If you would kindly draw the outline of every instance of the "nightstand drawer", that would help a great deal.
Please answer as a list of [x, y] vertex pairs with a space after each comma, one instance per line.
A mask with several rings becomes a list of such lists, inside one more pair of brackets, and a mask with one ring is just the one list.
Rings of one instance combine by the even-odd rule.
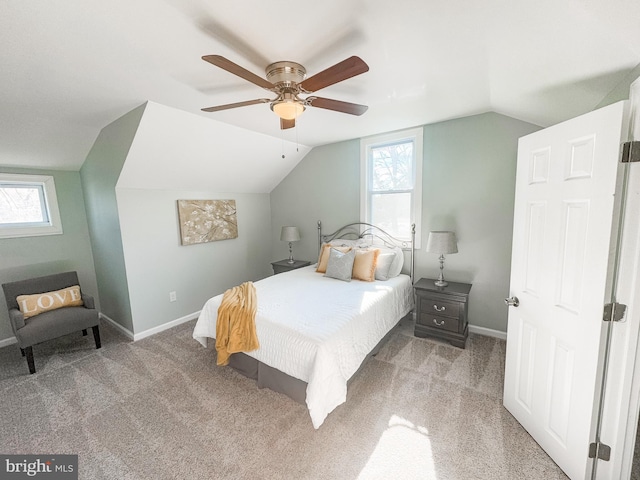
[[421, 310], [420, 313], [437, 315], [458, 318], [460, 311], [460, 303], [444, 301], [427, 296], [423, 296], [420, 303]]
[[446, 317], [431, 314], [421, 313], [418, 320], [419, 324], [433, 328], [451, 331], [454, 332], [458, 332], [460, 323], [458, 318]]

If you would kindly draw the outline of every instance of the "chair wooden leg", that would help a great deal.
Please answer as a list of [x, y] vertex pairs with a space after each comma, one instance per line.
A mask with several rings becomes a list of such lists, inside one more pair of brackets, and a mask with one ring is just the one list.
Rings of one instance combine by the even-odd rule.
[[101, 343], [99, 329], [99, 325], [98, 327], [97, 325], [92, 327], [94, 338], [96, 346], [96, 349], [100, 349], [101, 347]]
[[30, 374], [34, 374], [36, 370], [35, 371], [35, 366], [32, 347], [31, 345], [23, 350], [26, 352], [26, 356]]
[[85, 336], [87, 336], [88, 332], [87, 334], [87, 329], [83, 329], [82, 331], [82, 335]]
[[22, 348], [20, 348], [21, 353], [23, 357], [27, 354], [26, 353], [24, 349]]

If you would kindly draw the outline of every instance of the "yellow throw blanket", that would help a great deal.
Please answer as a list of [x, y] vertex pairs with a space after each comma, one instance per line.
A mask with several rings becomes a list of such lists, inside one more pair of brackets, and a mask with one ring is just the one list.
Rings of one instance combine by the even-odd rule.
[[225, 292], [218, 311], [216, 330], [217, 365], [228, 365], [230, 354], [249, 351], [259, 348], [255, 325], [255, 317], [257, 308], [256, 291], [252, 282], [245, 282], [239, 286], [233, 287]]

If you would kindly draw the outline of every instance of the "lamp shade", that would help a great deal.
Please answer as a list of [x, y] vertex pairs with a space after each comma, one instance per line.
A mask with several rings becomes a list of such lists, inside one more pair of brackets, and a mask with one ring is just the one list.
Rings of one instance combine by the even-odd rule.
[[292, 226], [282, 226], [280, 240], [290, 242], [295, 242], [300, 240], [300, 235], [298, 227]]
[[431, 231], [428, 238], [426, 250], [428, 253], [445, 254], [458, 253], [457, 242], [455, 232], [447, 231]]

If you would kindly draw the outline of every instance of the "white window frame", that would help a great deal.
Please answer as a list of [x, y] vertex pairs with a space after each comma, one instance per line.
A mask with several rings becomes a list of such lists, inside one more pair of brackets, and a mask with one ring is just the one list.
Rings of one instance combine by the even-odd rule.
[[46, 214], [47, 220], [42, 222], [22, 224], [19, 225], [15, 224], [4, 225], [0, 223], [0, 238], [12, 238], [62, 234], [63, 232], [61, 220], [58, 205], [54, 180], [53, 176], [24, 174], [16, 174], [0, 173], [0, 184], [12, 184], [26, 186], [36, 186], [41, 188], [42, 193], [41, 200], [43, 208]]
[[372, 148], [405, 141], [413, 141], [414, 147], [414, 185], [412, 191], [411, 223], [416, 225], [414, 248], [419, 249], [421, 244], [422, 196], [423, 132], [423, 127], [406, 130], [363, 138], [360, 142], [361, 157], [360, 174], [361, 179], [360, 192], [360, 221], [371, 223], [371, 200], [372, 178], [370, 164], [370, 153]]

